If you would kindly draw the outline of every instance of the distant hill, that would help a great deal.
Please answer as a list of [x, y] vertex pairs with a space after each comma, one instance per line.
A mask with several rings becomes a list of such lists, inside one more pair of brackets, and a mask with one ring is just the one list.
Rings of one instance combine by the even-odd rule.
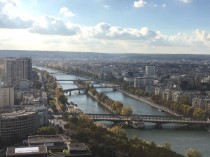
[[11, 57], [32, 57], [34, 61], [35, 60], [45, 60], [58, 59], [65, 60], [69, 59], [70, 60], [74, 59], [79, 60], [127, 60], [125, 59], [134, 60], [154, 60], [161, 61], [166, 60], [164, 61], [177, 60], [188, 60], [197, 61], [206, 60], [210, 60], [210, 55], [205, 55], [185, 54], [142, 54], [122, 53], [106, 53], [86, 52], [75, 52], [55, 51], [36, 51], [16, 50], [0, 50], [0, 58]]

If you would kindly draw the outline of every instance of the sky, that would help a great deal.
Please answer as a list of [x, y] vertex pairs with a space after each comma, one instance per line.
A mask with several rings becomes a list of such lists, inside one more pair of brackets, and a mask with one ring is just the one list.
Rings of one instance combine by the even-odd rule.
[[210, 0], [0, 0], [0, 50], [29, 50], [64, 51], [92, 52], [113, 53], [121, 53], [176, 54], [210, 54]]

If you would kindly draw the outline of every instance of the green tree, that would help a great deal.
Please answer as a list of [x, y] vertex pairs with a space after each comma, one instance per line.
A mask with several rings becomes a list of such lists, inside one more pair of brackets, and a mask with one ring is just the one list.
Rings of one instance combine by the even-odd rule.
[[187, 115], [189, 116], [193, 116], [194, 109], [195, 108], [191, 107], [187, 109]]
[[187, 150], [186, 155], [188, 157], [202, 157], [202, 155], [198, 150], [191, 148]]
[[132, 113], [133, 112], [131, 107], [129, 106], [123, 106], [121, 111], [121, 115], [131, 115]]
[[37, 134], [40, 135], [55, 135], [57, 133], [57, 129], [54, 127], [42, 127], [37, 129]]
[[171, 144], [169, 143], [165, 143], [164, 142], [163, 147], [169, 150], [171, 150]]
[[62, 94], [58, 96], [58, 101], [59, 101], [63, 104], [65, 104], [67, 101], [67, 99], [65, 95]]
[[119, 125], [115, 125], [115, 126], [109, 129], [109, 130], [117, 135], [117, 136], [125, 138], [126, 137], [126, 133], [125, 130], [122, 129]]

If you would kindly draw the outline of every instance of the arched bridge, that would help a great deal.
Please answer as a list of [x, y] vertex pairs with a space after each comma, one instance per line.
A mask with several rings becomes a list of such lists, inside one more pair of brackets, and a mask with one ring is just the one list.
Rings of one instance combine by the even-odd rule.
[[133, 121], [139, 121], [155, 123], [158, 125], [160, 125], [170, 123], [186, 124], [191, 126], [192, 125], [209, 126], [210, 126], [210, 121], [200, 120], [195, 120], [187, 118], [177, 117], [173, 116], [169, 116], [151, 115], [136, 115], [125, 116], [121, 115], [107, 114], [86, 114], [89, 118], [95, 121], [110, 121], [114, 122]]

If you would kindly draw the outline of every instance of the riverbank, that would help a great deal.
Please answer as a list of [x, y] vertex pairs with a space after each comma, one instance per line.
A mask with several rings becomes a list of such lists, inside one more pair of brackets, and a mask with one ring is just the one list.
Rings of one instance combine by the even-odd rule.
[[104, 106], [102, 107], [104, 107], [110, 111], [111, 113], [116, 114], [116, 112], [115, 112], [111, 109], [112, 108], [108, 106], [104, 103], [98, 100], [96, 96], [94, 96], [89, 92], [87, 92], [88, 95], [98, 102], [102, 105]]
[[164, 107], [153, 102], [152, 101], [150, 98], [139, 97], [129, 93], [123, 90], [119, 90], [119, 92], [120, 92], [135, 99], [145, 103], [158, 109], [164, 110], [163, 111], [175, 116], [183, 116], [165, 107], [163, 108]]

